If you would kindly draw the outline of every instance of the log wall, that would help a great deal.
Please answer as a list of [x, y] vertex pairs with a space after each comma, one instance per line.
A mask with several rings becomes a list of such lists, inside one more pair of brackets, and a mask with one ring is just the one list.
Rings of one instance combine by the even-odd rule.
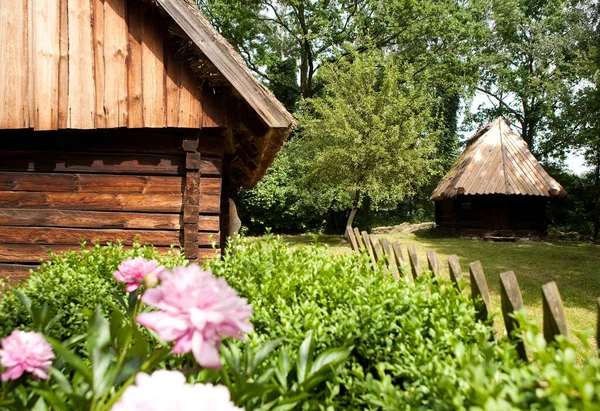
[[168, 32], [169, 25], [165, 19], [149, 1], [131, 0], [2, 0], [0, 6], [0, 108], [0, 129], [18, 129], [31, 128], [37, 130], [113, 128], [162, 128], [167, 127], [190, 128], [225, 127], [226, 119], [221, 108], [226, 97], [217, 89], [202, 87], [202, 83], [194, 77], [187, 61], [178, 53], [180, 46]]
[[[220, 243], [220, 223], [223, 151], [224, 143], [222, 137], [201, 135], [198, 130], [153, 130], [73, 131], [41, 132], [0, 130], [0, 273], [12, 272], [47, 257], [48, 249], [60, 251], [76, 248], [81, 240], [107, 242], [121, 241], [129, 246], [137, 237], [160, 248], [189, 245], [185, 255], [192, 259], [212, 253], [212, 242]], [[183, 143], [193, 135], [197, 144], [190, 151], [196, 153], [197, 163], [189, 164], [190, 148]], [[188, 196], [190, 170], [195, 179], [194, 196]], [[6, 263], [22, 265], [7, 267]]]

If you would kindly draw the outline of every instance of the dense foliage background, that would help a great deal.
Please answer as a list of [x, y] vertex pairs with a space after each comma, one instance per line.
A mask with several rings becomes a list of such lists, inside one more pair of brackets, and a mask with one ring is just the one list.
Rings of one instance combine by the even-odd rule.
[[[300, 125], [267, 175], [254, 192], [239, 194], [242, 221], [253, 234], [263, 234], [268, 226], [279, 232], [324, 231], [340, 233], [355, 210], [367, 210], [374, 219], [394, 217], [389, 223], [433, 219], [432, 208], [427, 199], [436, 183], [452, 164], [470, 132], [501, 115], [509, 120], [556, 179], [570, 192], [569, 199], [551, 204], [550, 223], [558, 229], [597, 235], [600, 230], [600, 137], [598, 93], [599, 64], [598, 3], [592, 0], [335, 0], [198, 0], [199, 6], [219, 31], [238, 49], [252, 70], [296, 116]], [[568, 152], [582, 153], [590, 170], [580, 176], [567, 172], [564, 161]], [[569, 212], [575, 204], [578, 212]]]

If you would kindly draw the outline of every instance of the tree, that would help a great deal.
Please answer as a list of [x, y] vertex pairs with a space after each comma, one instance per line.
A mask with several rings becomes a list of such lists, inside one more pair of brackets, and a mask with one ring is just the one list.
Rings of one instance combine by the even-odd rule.
[[541, 134], [548, 134], [543, 138], [549, 138], [554, 117], [559, 113], [560, 96], [571, 92], [579, 80], [577, 69], [579, 46], [586, 21], [585, 7], [582, 1], [574, 0], [490, 0], [492, 13], [488, 18], [489, 32], [480, 52], [482, 69], [481, 80], [477, 90], [488, 97], [493, 107], [482, 112], [483, 116], [480, 120], [486, 121], [501, 115], [517, 125], [524, 140], [535, 150]]
[[383, 205], [394, 205], [403, 198], [414, 193], [439, 171], [438, 161], [434, 160], [437, 135], [432, 129], [432, 111], [437, 101], [426, 88], [414, 81], [414, 71], [412, 67], [395, 61], [393, 57], [376, 51], [369, 51], [362, 54], [355, 53], [323, 68], [322, 76], [326, 81], [323, 96], [305, 100], [299, 116], [301, 127], [299, 135], [289, 143], [290, 154], [300, 166], [304, 184], [314, 190], [325, 192], [334, 188], [340, 191], [335, 200], [351, 210], [347, 225], [351, 225], [362, 198], [368, 197], [374, 206]]

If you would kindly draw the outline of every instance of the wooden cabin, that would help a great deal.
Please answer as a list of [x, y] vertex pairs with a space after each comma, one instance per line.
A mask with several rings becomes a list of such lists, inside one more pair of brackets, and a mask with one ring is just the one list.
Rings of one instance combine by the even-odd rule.
[[466, 236], [490, 237], [494, 238], [542, 236], [547, 232], [546, 210], [548, 201], [553, 197], [565, 196], [566, 192], [561, 185], [549, 176], [530, 151], [525, 141], [511, 130], [510, 124], [504, 118], [497, 118], [469, 139], [465, 150], [436, 188], [430, 199], [435, 202], [436, 226], [440, 231]]
[[239, 187], [253, 188], [264, 175], [294, 125], [293, 117], [251, 73], [234, 50], [209, 24], [192, 0], [2, 0], [0, 6], [0, 275], [17, 275], [47, 256], [48, 249], [60, 251], [76, 248], [81, 240], [131, 244], [137, 237], [158, 247], [181, 246], [191, 261], [212, 253], [212, 241], [222, 245], [228, 229], [229, 196]]

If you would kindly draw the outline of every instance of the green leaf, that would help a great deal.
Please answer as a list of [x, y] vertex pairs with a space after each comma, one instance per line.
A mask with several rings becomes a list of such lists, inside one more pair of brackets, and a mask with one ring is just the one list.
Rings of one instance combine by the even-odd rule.
[[300, 348], [299, 355], [297, 361], [297, 374], [298, 382], [301, 383], [306, 379], [307, 373], [310, 368], [312, 364], [314, 349], [314, 343], [312, 335], [312, 331], [309, 331]]
[[55, 353], [59, 356], [85, 379], [89, 384], [93, 384], [93, 379], [91, 370], [81, 358], [71, 351], [60, 342], [50, 337], [46, 337], [47, 341], [51, 344]]
[[114, 372], [108, 373], [111, 363], [111, 357], [109, 353], [108, 348], [110, 341], [110, 329], [109, 322], [103, 316], [99, 306], [89, 319], [88, 338], [88, 348], [91, 359], [93, 376], [93, 391], [95, 398], [101, 398], [109, 387]]

